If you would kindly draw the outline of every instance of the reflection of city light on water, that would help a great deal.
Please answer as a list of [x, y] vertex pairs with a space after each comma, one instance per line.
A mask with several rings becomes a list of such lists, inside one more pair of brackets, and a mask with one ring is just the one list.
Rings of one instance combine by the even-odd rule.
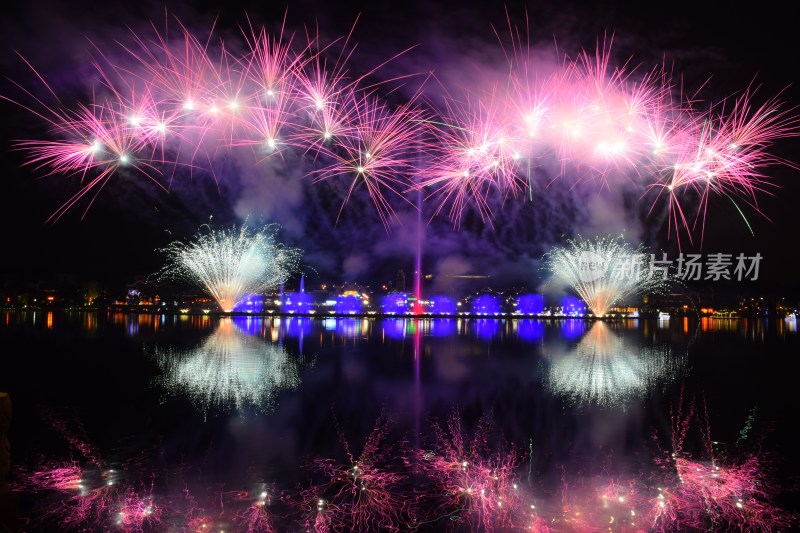
[[189, 349], [155, 348], [152, 353], [163, 372], [159, 382], [171, 393], [186, 395], [196, 405], [204, 411], [214, 407], [239, 410], [252, 405], [261, 411], [272, 406], [278, 392], [285, 389], [294, 389], [299, 383], [298, 364], [282, 346], [267, 342], [261, 338], [244, 333], [229, 319], [223, 319], [215, 331], [198, 347]]
[[686, 366], [686, 351], [675, 353], [669, 344], [644, 345], [628, 340], [620, 334], [613, 332], [605, 322], [595, 322], [587, 333], [571, 351], [565, 354], [551, 354], [546, 380], [547, 387], [556, 394], [566, 397], [577, 403], [588, 403], [610, 405], [620, 405], [656, 386], [671, 381], [681, 374]]

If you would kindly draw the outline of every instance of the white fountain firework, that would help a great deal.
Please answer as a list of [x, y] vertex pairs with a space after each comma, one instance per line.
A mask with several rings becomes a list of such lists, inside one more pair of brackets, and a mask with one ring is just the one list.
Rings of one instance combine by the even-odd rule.
[[635, 248], [620, 238], [600, 237], [593, 239], [584, 239], [579, 237], [575, 240], [569, 240], [565, 246], [554, 248], [545, 258], [546, 267], [553, 275], [555, 279], [564, 283], [575, 291], [587, 305], [596, 317], [602, 317], [612, 305], [620, 303], [635, 295], [645, 293], [660, 293], [666, 289], [673, 278], [667, 267], [653, 261], [653, 257], [646, 253], [643, 245]]
[[161, 251], [167, 252], [168, 262], [161, 272], [161, 277], [184, 280], [198, 286], [212, 296], [223, 312], [231, 312], [243, 297], [275, 288], [297, 269], [301, 253], [298, 249], [286, 247], [274, 240], [279, 226], [269, 224], [253, 232], [245, 225], [228, 229], [215, 229], [205, 224], [206, 230], [197, 234], [194, 240], [188, 243], [176, 241]]
[[223, 318], [215, 331], [196, 348], [184, 349], [155, 347], [151, 354], [163, 372], [158, 383], [172, 394], [185, 395], [200, 409], [205, 412], [214, 407], [240, 411], [250, 406], [264, 412], [272, 407], [279, 391], [295, 389], [300, 382], [298, 362], [281, 346], [241, 331], [230, 318]]
[[688, 355], [686, 347], [673, 346], [667, 342], [648, 344], [642, 344], [627, 339], [621, 334], [612, 331], [606, 323], [599, 321], [593, 324], [591, 328], [575, 347], [567, 354], [547, 354], [550, 362], [546, 370], [545, 386], [554, 393], [578, 404], [591, 404], [611, 406], [625, 406], [632, 399], [658, 386], [667, 384], [686, 372]]

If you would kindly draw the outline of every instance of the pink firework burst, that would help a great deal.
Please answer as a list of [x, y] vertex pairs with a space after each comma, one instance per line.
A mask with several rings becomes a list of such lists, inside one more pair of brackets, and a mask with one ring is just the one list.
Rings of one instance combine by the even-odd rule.
[[389, 458], [393, 448], [386, 442], [390, 425], [389, 419], [383, 412], [379, 417], [360, 454], [356, 457], [340, 431], [340, 437], [348, 462], [342, 465], [331, 459], [319, 459], [314, 461], [313, 469], [327, 480], [321, 484], [302, 491], [300, 496], [303, 511], [306, 516], [304, 526], [315, 531], [325, 531], [347, 529], [364, 530], [397, 531], [408, 525], [411, 502], [403, 498], [399, 489], [408, 476], [399, 469], [405, 465]]
[[[692, 400], [684, 412], [682, 393], [676, 410], [672, 412], [672, 451], [667, 458], [658, 461], [667, 477], [661, 481], [656, 497], [650, 499], [650, 508], [647, 513], [654, 528], [661, 531], [670, 531], [680, 528], [706, 529], [710, 527], [730, 528], [740, 531], [778, 531], [789, 527], [793, 521], [790, 516], [771, 502], [775, 491], [767, 476], [762, 454], [744, 453], [734, 458], [729, 458], [717, 451], [711, 435], [707, 412], [698, 412]], [[684, 445], [693, 427], [699, 431], [704, 452], [697, 457], [684, 450]]]
[[[434, 421], [433, 427], [437, 442], [434, 450], [420, 452], [418, 460], [421, 467], [439, 486], [442, 493], [443, 514], [460, 511], [471, 526], [485, 530], [503, 529], [514, 525], [514, 516], [524, 507], [515, 473], [517, 458], [513, 449], [507, 453], [489, 451], [488, 438], [491, 423], [488, 415], [481, 418], [472, 440], [468, 442], [462, 430], [460, 418], [456, 412], [449, 418], [446, 429]], [[532, 519], [523, 513], [525, 523]]]
[[417, 187], [433, 189], [428, 198], [435, 198], [439, 204], [434, 216], [449, 204], [449, 217], [457, 224], [467, 206], [474, 202], [484, 222], [490, 222], [493, 217], [489, 199], [492, 192], [499, 192], [500, 196], [515, 195], [525, 186], [518, 173], [519, 161], [521, 157], [519, 140], [515, 135], [511, 124], [504, 122], [500, 113], [493, 105], [485, 107], [479, 104], [462, 106], [451, 100], [448, 104], [449, 111], [443, 120], [430, 123], [438, 140], [431, 165], [417, 183]]
[[414, 99], [393, 109], [370, 95], [354, 96], [352, 101], [353, 117], [351, 133], [339, 139], [335, 147], [323, 148], [325, 155], [332, 159], [333, 163], [315, 172], [315, 182], [341, 178], [348, 183], [343, 207], [357, 188], [365, 188], [381, 219], [388, 229], [389, 219], [394, 216], [394, 210], [386, 195], [391, 195], [407, 201], [403, 194], [410, 186], [416, 169], [415, 162], [419, 156], [418, 151], [425, 147], [419, 123], [425, 120], [426, 112], [415, 104]]
[[[675, 233], [685, 230], [690, 239], [694, 230], [699, 229], [702, 234], [708, 212], [708, 199], [714, 195], [728, 198], [744, 218], [744, 215], [734, 199], [744, 202], [758, 213], [762, 214], [758, 206], [758, 193], [764, 193], [776, 185], [764, 170], [776, 165], [787, 165], [796, 169], [796, 165], [771, 154], [769, 150], [778, 139], [797, 135], [798, 120], [774, 98], [759, 106], [752, 104], [753, 92], [749, 90], [732, 102], [730, 110], [726, 110], [727, 102], [712, 107], [705, 113], [695, 117], [688, 124], [673, 147], [674, 160], [661, 174], [663, 178], [650, 186], [660, 197], [663, 193], [668, 197], [670, 221]], [[697, 206], [695, 215], [688, 214], [687, 200], [696, 199]]]

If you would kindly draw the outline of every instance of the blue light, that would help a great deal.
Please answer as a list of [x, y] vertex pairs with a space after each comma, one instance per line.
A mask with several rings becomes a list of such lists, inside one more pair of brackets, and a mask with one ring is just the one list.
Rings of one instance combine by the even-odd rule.
[[430, 328], [430, 334], [437, 337], [444, 337], [454, 335], [456, 332], [456, 320], [440, 318], [438, 319], [431, 319]]
[[362, 312], [362, 301], [359, 296], [351, 295], [347, 295], [343, 296], [339, 296], [336, 301], [335, 309], [337, 314], [358, 314]]
[[383, 326], [383, 331], [387, 337], [394, 339], [401, 339], [405, 337], [407, 325], [406, 323], [406, 319], [402, 318], [392, 318], [390, 319], [385, 319], [382, 324]]
[[567, 316], [583, 316], [586, 312], [586, 306], [579, 298], [572, 296], [564, 296], [561, 300], [562, 313]]
[[286, 323], [286, 330], [287, 334], [294, 337], [305, 336], [311, 333], [313, 323], [311, 319], [304, 317], [295, 317], [287, 319]]
[[349, 318], [336, 318], [336, 332], [345, 337], [354, 338], [360, 336], [362, 332], [362, 323], [361, 319]]
[[314, 300], [310, 295], [304, 292], [294, 292], [290, 293], [286, 293], [283, 299], [283, 310], [288, 313], [307, 314], [313, 310]]
[[565, 339], [572, 340], [579, 338], [585, 331], [586, 321], [582, 320], [577, 320], [567, 319], [562, 322], [561, 327], [561, 331], [562, 335]]
[[472, 309], [473, 313], [483, 315], [492, 316], [500, 313], [500, 304], [497, 298], [491, 295], [485, 294], [473, 301]]
[[408, 311], [408, 297], [406, 293], [390, 293], [382, 298], [382, 302], [381, 306], [384, 313], [391, 314], [406, 314]]
[[490, 339], [499, 333], [501, 324], [501, 320], [485, 318], [480, 318], [473, 321], [473, 327], [477, 336], [482, 339]]
[[264, 296], [260, 294], [254, 294], [245, 296], [233, 309], [233, 312], [240, 313], [263, 313]]
[[534, 341], [538, 341], [542, 339], [544, 334], [544, 325], [542, 321], [535, 319], [524, 319], [518, 321], [518, 337], [523, 340], [531, 342]]
[[260, 334], [264, 324], [264, 319], [260, 317], [240, 316], [234, 316], [232, 319], [234, 325], [241, 331], [250, 335], [258, 335]]
[[431, 314], [451, 315], [455, 315], [457, 306], [455, 301], [450, 298], [442, 296], [437, 296], [432, 299], [430, 310]]
[[529, 294], [520, 296], [518, 300], [517, 311], [522, 314], [529, 315], [538, 315], [543, 313], [544, 309], [544, 297], [540, 294]]

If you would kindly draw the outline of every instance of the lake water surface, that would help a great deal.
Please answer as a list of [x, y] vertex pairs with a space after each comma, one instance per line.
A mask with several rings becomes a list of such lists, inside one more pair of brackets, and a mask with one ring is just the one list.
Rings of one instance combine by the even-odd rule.
[[574, 319], [410, 319], [176, 316], [28, 311], [0, 313], [0, 389], [11, 393], [14, 409], [11, 434], [14, 468], [10, 482], [20, 504], [19, 522], [24, 531], [256, 531], [421, 530], [632, 531], [649, 530], [790, 528], [800, 464], [792, 436], [797, 425], [799, 336], [796, 320], [700, 319], [589, 321]]

